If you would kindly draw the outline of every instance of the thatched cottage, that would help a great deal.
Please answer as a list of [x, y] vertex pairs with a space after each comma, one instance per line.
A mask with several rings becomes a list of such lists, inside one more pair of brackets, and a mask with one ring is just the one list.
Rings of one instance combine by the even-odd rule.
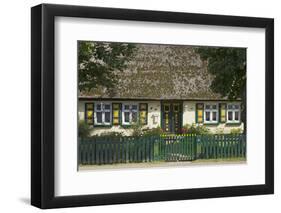
[[138, 44], [134, 58], [128, 64], [127, 68], [122, 72], [118, 73], [118, 83], [114, 89], [110, 91], [103, 88], [96, 89], [89, 92], [79, 91], [78, 117], [93, 127], [92, 134], [98, 134], [111, 131], [124, 133], [130, 136], [132, 124], [138, 123], [145, 128], [152, 128], [161, 127], [165, 133], [180, 133], [183, 126], [187, 125], [203, 125], [210, 129], [213, 133], [220, 132], [228, 133], [234, 128], [243, 130], [243, 124], [241, 121], [241, 100], [230, 101], [220, 95], [213, 92], [210, 88], [212, 77], [207, 70], [207, 65], [195, 51], [194, 47], [183, 46]]

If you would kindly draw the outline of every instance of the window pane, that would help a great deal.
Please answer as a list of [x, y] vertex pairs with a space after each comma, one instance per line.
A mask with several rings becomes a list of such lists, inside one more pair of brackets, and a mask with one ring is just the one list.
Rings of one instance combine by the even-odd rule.
[[233, 105], [228, 105], [228, 109], [232, 109], [233, 107]]
[[204, 108], [209, 109], [212, 107], [210, 105], [205, 105], [207, 106]]
[[212, 109], [217, 109], [217, 105], [212, 105]]
[[124, 110], [129, 110], [129, 108], [130, 110], [129, 105], [124, 105]]
[[110, 108], [110, 104], [105, 104], [104, 107], [105, 110], [110, 110], [111, 106]]
[[217, 112], [212, 112], [212, 120], [215, 121], [217, 120]]
[[234, 105], [235, 110], [236, 109], [239, 109], [239, 105]]
[[105, 112], [105, 123], [110, 123], [110, 112]]
[[167, 112], [171, 111], [170, 110], [170, 106], [169, 105], [165, 105], [164, 107], [164, 111]]
[[100, 111], [101, 109], [101, 104], [97, 104], [96, 109]]
[[210, 121], [210, 112], [206, 112], [206, 121]]
[[102, 112], [98, 112], [96, 113], [97, 119], [97, 123], [102, 123]]
[[136, 123], [137, 121], [137, 112], [132, 112], [132, 122]]
[[239, 121], [239, 112], [236, 111], [235, 114], [235, 120], [238, 121]]
[[132, 105], [132, 110], [137, 110], [137, 105]]
[[124, 115], [124, 121], [127, 123], [131, 122], [130, 121], [129, 117], [130, 113], [129, 112], [125, 112]]
[[231, 110], [229, 113], [228, 111], [228, 120], [232, 121], [233, 119], [233, 114]]

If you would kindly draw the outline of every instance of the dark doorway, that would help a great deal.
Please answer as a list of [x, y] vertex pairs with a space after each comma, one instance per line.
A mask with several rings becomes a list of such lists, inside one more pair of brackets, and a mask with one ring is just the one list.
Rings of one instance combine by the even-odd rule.
[[182, 127], [182, 103], [180, 102], [168, 102], [164, 101], [166, 102], [162, 102], [161, 109], [161, 118], [162, 128], [164, 132], [169, 133], [180, 133], [180, 131]]

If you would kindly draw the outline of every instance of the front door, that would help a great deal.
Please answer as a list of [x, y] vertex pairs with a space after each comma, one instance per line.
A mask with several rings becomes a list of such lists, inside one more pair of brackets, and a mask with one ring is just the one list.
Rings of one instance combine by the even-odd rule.
[[180, 133], [180, 130], [182, 126], [182, 103], [178, 102], [163, 102], [162, 105], [161, 109], [162, 119], [162, 128], [164, 132], [169, 133]]

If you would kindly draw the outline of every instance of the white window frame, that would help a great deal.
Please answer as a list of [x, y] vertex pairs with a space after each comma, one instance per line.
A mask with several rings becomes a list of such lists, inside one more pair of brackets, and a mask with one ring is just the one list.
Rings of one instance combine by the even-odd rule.
[[[204, 103], [204, 123], [209, 124], [216, 124], [220, 121], [218, 121], [219, 115], [218, 103]], [[216, 105], [216, 109], [206, 109], [207, 104], [208, 105]], [[210, 121], [207, 121], [206, 118], [206, 112], [210, 112]], [[216, 112], [216, 120], [213, 120], [213, 112]]]
[[[99, 126], [103, 125], [107, 126], [111, 125], [112, 121], [112, 103], [108, 102], [95, 102], [94, 105], [94, 124], [95, 126]], [[98, 123], [97, 120], [97, 112], [101, 112], [102, 114], [102, 123]], [[110, 112], [110, 120], [109, 122], [105, 122], [105, 112]], [[101, 110], [97, 110], [97, 105], [100, 104], [101, 104]], [[110, 107], [110, 109], [105, 109], [104, 105], [109, 105]]]
[[[137, 120], [138, 122], [139, 110], [139, 104], [137, 103], [122, 103], [122, 125], [131, 125], [133, 124], [132, 119], [132, 113], [133, 111], [137, 112]], [[126, 122], [125, 119], [125, 112], [129, 112], [129, 122]], [[135, 110], [132, 109], [132, 106], [135, 105], [137, 106], [137, 109]], [[125, 109], [125, 106], [128, 106], [129, 104], [129, 109]]]
[[[226, 113], [227, 115], [226, 114], [227, 119], [227, 123], [240, 123], [241, 119], [241, 104], [239, 103], [227, 103]], [[228, 106], [231, 105], [238, 105], [238, 109], [229, 109]], [[232, 116], [233, 120], [229, 120], [229, 118], [228, 113], [231, 112], [232, 112]], [[235, 120], [235, 112], [238, 112], [238, 120]]]

